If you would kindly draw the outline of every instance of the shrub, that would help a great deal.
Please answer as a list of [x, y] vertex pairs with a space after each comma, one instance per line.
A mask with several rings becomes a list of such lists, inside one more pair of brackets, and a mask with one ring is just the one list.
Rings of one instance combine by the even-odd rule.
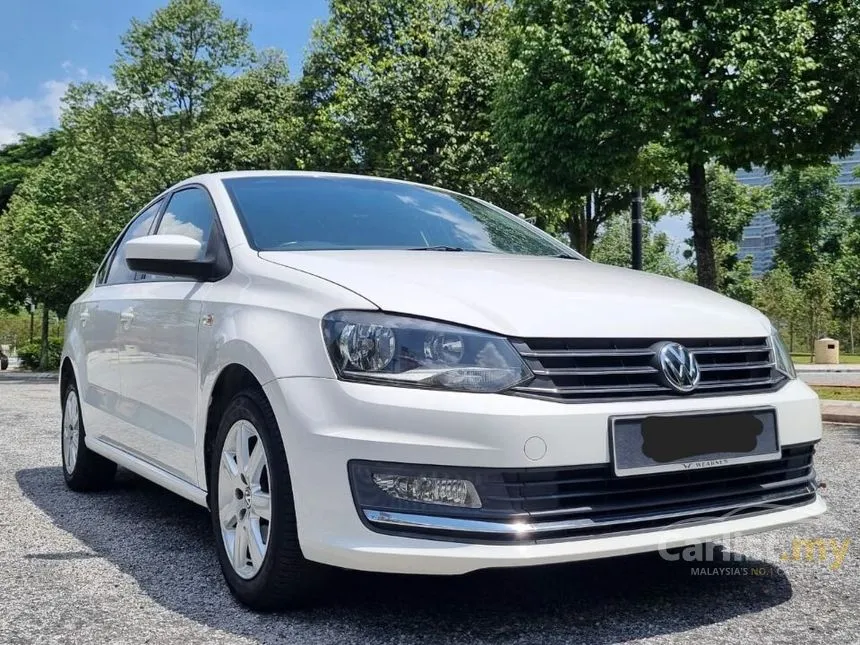
[[[36, 341], [31, 343], [27, 343], [18, 347], [17, 352], [23, 368], [31, 370], [35, 370], [39, 369], [39, 365], [41, 353], [41, 341]], [[59, 338], [49, 338], [48, 343], [48, 361], [47, 370], [54, 371], [59, 369], [60, 360], [63, 344], [63, 339]]]

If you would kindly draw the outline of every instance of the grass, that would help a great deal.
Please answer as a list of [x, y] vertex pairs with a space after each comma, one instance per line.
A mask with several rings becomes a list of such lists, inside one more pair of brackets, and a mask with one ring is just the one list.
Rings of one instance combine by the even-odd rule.
[[821, 399], [849, 401], [860, 401], [860, 387], [851, 387], [811, 386], [818, 394]]
[[[840, 364], [860, 364], [860, 355], [856, 355], [840, 354]], [[792, 354], [792, 360], [798, 364], [808, 364], [812, 363], [811, 354]]]

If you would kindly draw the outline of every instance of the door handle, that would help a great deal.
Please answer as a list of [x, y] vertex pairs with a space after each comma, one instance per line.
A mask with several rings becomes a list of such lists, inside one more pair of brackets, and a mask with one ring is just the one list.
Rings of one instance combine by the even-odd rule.
[[120, 321], [124, 328], [127, 328], [134, 318], [134, 312], [133, 307], [125, 310], [120, 313]]

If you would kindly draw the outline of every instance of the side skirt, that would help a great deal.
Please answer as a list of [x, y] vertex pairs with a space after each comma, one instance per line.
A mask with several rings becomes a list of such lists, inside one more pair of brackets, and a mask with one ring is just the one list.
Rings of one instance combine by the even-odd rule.
[[97, 438], [86, 436], [85, 441], [88, 448], [114, 462], [170, 491], [203, 507], [207, 507], [207, 492], [121, 449], [107, 443]]

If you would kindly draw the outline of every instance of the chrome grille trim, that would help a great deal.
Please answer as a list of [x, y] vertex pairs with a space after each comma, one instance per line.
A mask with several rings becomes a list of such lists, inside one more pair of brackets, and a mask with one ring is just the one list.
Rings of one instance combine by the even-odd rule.
[[760, 509], [766, 512], [786, 509], [782, 508], [767, 508], [767, 504], [775, 505], [781, 502], [797, 501], [801, 504], [811, 503], [809, 496], [815, 494], [816, 488], [813, 484], [807, 484], [799, 491], [762, 495], [760, 499], [746, 503], [736, 504], [731, 502], [702, 507], [694, 513], [687, 511], [663, 511], [608, 520], [576, 519], [540, 523], [519, 521], [507, 522], [467, 519], [381, 511], [366, 508], [363, 512], [367, 520], [375, 524], [403, 529], [435, 530], [457, 533], [502, 535], [510, 538], [527, 539], [532, 536], [539, 538], [542, 534], [614, 527], [651, 521], [664, 521], [705, 515], [702, 521], [715, 522], [723, 518], [706, 516], [729, 511], [741, 516], [744, 510]]
[[[786, 381], [785, 377], [777, 371], [769, 339], [763, 336], [750, 338], [698, 339], [512, 339], [512, 343], [531, 369], [535, 377], [532, 381], [512, 389], [510, 393], [565, 402], [606, 401], [633, 398], [649, 398], [746, 393], [776, 389]], [[679, 394], [663, 383], [654, 362], [656, 344], [667, 340], [677, 342], [687, 347], [696, 358], [702, 375], [700, 384], [692, 394]]]

